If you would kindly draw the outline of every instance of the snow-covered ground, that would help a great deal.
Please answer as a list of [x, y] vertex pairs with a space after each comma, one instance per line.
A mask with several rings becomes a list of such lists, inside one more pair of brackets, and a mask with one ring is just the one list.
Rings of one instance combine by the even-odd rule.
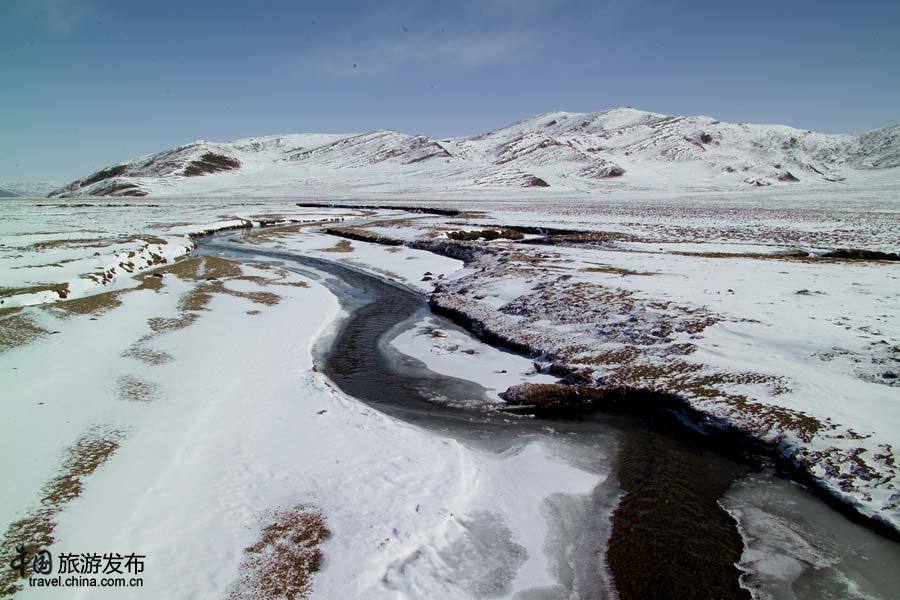
[[[489, 589], [503, 595], [554, 583], [543, 548], [548, 534], [544, 512], [548, 494], [587, 495], [604, 476], [583, 471], [559, 459], [559, 449], [539, 442], [498, 454], [481, 451], [401, 423], [345, 397], [312, 368], [311, 346], [340, 313], [335, 298], [314, 280], [258, 267], [197, 258], [177, 263], [154, 288], [135, 289], [118, 294], [118, 306], [73, 315], [51, 308], [20, 309], [53, 333], [0, 353], [2, 389], [12, 391], [3, 422], [3, 453], [18, 460], [4, 461], [2, 497], [2, 528], [9, 532], [28, 517], [46, 521], [54, 552], [134, 552], [146, 555], [143, 588], [120, 590], [25, 588], [20, 597], [156, 597], [177, 598], [224, 597], [241, 588], [243, 550], [256, 541], [273, 511], [305, 504], [322, 511], [332, 536], [322, 545], [326, 566], [314, 582], [319, 597], [465, 597]], [[82, 489], [69, 502], [59, 501], [48, 514], [39, 501], [82, 439], [113, 439], [116, 446], [91, 473], [81, 473]], [[487, 364], [512, 373], [525, 373], [528, 360], [480, 345]], [[456, 261], [438, 258], [428, 268], [455, 267]], [[4, 561], [9, 551], [9, 533], [3, 544]]]
[[[251, 227], [235, 242], [329, 258], [398, 282], [544, 353], [538, 363], [559, 362], [590, 370], [594, 380], [677, 391], [698, 408], [764, 439], [779, 440], [784, 450], [841, 499], [897, 528], [900, 514], [894, 451], [900, 443], [900, 389], [887, 374], [900, 372], [900, 263], [826, 260], [819, 255], [840, 246], [894, 252], [900, 247], [900, 198], [889, 188], [864, 188], [843, 196], [755, 191], [738, 194], [566, 200], [416, 202], [469, 211], [455, 216], [355, 208], [302, 208], [289, 199], [3, 201], [0, 206], [0, 386], [6, 393], [0, 449], [4, 456], [0, 502], [3, 562], [23, 531], [53, 541], [52, 552], [146, 553], [143, 590], [117, 590], [107, 597], [222, 597], [239, 590], [247, 553], [276, 511], [308, 504], [322, 513], [332, 534], [322, 545], [325, 566], [313, 579], [316, 597], [466, 597], [488, 593], [502, 596], [559, 583], [547, 496], [585, 497], [610, 475], [562, 461], [564, 438], [491, 452], [399, 422], [342, 395], [312, 365], [311, 347], [342, 313], [334, 297], [316, 279], [266, 266], [184, 256], [193, 248], [192, 233]], [[552, 381], [527, 359], [481, 344], [460, 330], [425, 319], [393, 340], [393, 348], [422, 360], [433, 371], [480, 382], [493, 396], [514, 383]], [[797, 577], [765, 562], [765, 511], [787, 511], [738, 488], [724, 502], [741, 524], [749, 545], [742, 562], [773, 590]], [[468, 263], [449, 255], [447, 232], [498, 229], [502, 226], [548, 227], [594, 233], [541, 240], [529, 230], [523, 240], [461, 242]], [[323, 233], [330, 226], [404, 242], [400, 245], [377, 244]], [[69, 589], [53, 597], [97, 597], [96, 590]], [[848, 559], [833, 577], [866, 571]], [[47, 590], [31, 589], [21, 597], [50, 597]], [[798, 248], [809, 256], [780, 256]], [[799, 554], [790, 550], [780, 568]]]
[[[583, 370], [600, 385], [625, 385], [679, 393], [699, 410], [772, 445], [847, 503], [896, 527], [900, 521], [900, 492], [895, 483], [898, 412], [900, 265], [895, 261], [853, 261], [824, 258], [825, 253], [841, 246], [894, 252], [900, 245], [896, 203], [886, 202], [879, 212], [814, 210], [800, 200], [800, 206], [775, 210], [696, 205], [666, 206], [559, 203], [543, 208], [489, 203], [456, 204], [463, 209], [481, 208], [482, 212], [454, 217], [392, 214], [343, 228], [352, 236], [367, 235], [452, 255], [462, 247], [474, 252], [467, 268], [441, 279], [432, 300], [437, 306], [459, 313], [507, 339], [544, 355], [544, 364], [561, 363]], [[448, 232], [509, 226], [566, 228], [579, 232], [536, 239], [463, 242], [448, 250]], [[372, 245], [353, 240], [354, 249]]]

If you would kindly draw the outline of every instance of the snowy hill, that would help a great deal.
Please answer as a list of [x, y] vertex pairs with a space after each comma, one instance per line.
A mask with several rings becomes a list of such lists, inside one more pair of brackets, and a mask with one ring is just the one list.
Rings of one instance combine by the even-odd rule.
[[625, 108], [595, 113], [548, 112], [478, 136], [437, 140], [422, 136], [382, 130], [359, 134], [295, 134], [250, 138], [223, 143], [201, 141], [106, 168], [53, 192], [54, 196], [234, 195], [239, 194], [295, 195], [383, 191], [403, 193], [425, 192], [446, 193], [526, 187], [568, 191], [657, 190], [731, 190], [773, 185], [796, 186], [866, 180], [875, 171], [900, 167], [900, 126], [858, 134], [821, 134], [785, 126], [724, 123], [706, 116], [677, 117]]
[[60, 182], [28, 181], [0, 181], [0, 197], [43, 197], [60, 187]]

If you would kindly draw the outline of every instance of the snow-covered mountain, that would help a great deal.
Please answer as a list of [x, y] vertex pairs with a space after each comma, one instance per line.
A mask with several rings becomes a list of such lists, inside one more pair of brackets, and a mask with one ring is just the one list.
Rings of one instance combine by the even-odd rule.
[[222, 143], [201, 141], [108, 167], [53, 192], [52, 196], [160, 196], [252, 194], [289, 195], [366, 192], [460, 192], [518, 187], [547, 188], [562, 191], [593, 191], [635, 189], [723, 190], [775, 185], [833, 184], [840, 181], [866, 179], [874, 172], [900, 167], [900, 126], [858, 134], [822, 134], [785, 126], [724, 123], [706, 116], [675, 117], [624, 107], [596, 113], [555, 112], [538, 115], [481, 135], [437, 140], [422, 136], [382, 130], [359, 134], [294, 134], [250, 138]]
[[61, 184], [59, 182], [35, 181], [0, 181], [0, 198], [9, 197], [42, 197], [46, 196], [53, 191], [59, 188]]

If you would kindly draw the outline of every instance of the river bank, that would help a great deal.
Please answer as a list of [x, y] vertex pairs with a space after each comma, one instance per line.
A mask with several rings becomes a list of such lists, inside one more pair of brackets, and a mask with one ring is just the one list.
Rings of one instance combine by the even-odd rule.
[[[168, 597], [226, 594], [245, 566], [244, 553], [287, 507], [316, 506], [331, 534], [321, 542], [322, 568], [312, 579], [314, 594], [431, 596], [604, 597], [619, 583], [624, 594], [653, 593], [653, 587], [627, 587], [627, 582], [680, 589], [666, 577], [690, 569], [708, 571], [716, 595], [744, 594], [807, 597], [855, 594], [880, 598], [895, 587], [896, 545], [848, 521], [806, 490], [766, 468], [725, 457], [701, 485], [691, 485], [700, 469], [724, 457], [661, 427], [614, 415], [584, 415], [548, 420], [504, 413], [498, 395], [512, 384], [553, 382], [550, 355], [538, 356], [538, 373], [531, 359], [498, 351], [427, 311], [421, 295], [410, 301], [407, 288], [422, 294], [468, 286], [470, 302], [498, 303], [501, 285], [527, 295], [529, 280], [542, 270], [566, 276], [558, 251], [531, 244], [532, 272], [491, 284], [483, 265], [414, 248], [415, 244], [378, 245], [316, 232], [332, 218], [394, 238], [436, 231], [484, 231], [486, 214], [437, 215], [333, 208], [291, 209], [288, 202], [235, 204], [233, 220], [213, 201], [183, 209], [202, 220], [182, 225], [173, 207], [134, 206], [127, 223], [144, 222], [147, 234], [168, 227], [200, 232], [235, 221], [285, 226], [234, 230], [239, 241], [222, 245], [260, 253], [253, 259], [202, 253], [150, 271], [136, 263], [104, 285], [108, 293], [3, 311], [2, 324], [18, 323], [0, 357], [5, 388], [18, 392], [6, 424], [7, 454], [25, 458], [6, 466], [2, 514], [10, 525], [31, 518], [45, 487], [73, 475], [78, 493], [45, 516], [55, 551], [80, 543], [111, 546], [117, 541], [153, 549], [153, 569], [164, 578], [147, 582], [152, 592]], [[49, 258], [87, 260], [133, 227], [109, 218], [115, 233], [50, 233], [18, 222], [3, 242], [29, 255], [26, 272], [52, 273]], [[681, 532], [670, 514], [681, 506], [703, 508], [693, 513], [711, 529], [724, 528], [717, 564], [705, 566], [706, 553], [685, 551], [693, 541], [705, 548], [705, 533]], [[610, 259], [623, 253], [606, 248], [575, 265], [612, 286], [627, 286], [648, 276], [623, 273]], [[266, 265], [279, 254], [327, 261], [355, 274], [353, 285], [319, 268]], [[214, 559], [191, 574], [167, 556], [170, 542]], [[391, 317], [366, 311], [371, 276], [389, 288]], [[71, 475], [59, 457], [75, 447], [98, 450]], [[395, 321], [401, 312], [407, 317], [380, 338], [365, 319]], [[518, 247], [503, 239], [481, 242], [499, 257]], [[80, 208], [58, 208], [58, 218], [72, 226]], [[731, 340], [693, 339], [703, 353]], [[92, 357], [76, 374], [70, 367], [75, 354]], [[190, 503], [191, 481], [209, 490]], [[577, 229], [577, 223], [555, 224], [556, 232]], [[342, 391], [354, 387], [365, 407]], [[847, 444], [870, 443], [861, 433]], [[117, 203], [105, 216], [126, 213]], [[831, 364], [842, 375], [842, 357]], [[125, 503], [111, 508], [109, 497]]]

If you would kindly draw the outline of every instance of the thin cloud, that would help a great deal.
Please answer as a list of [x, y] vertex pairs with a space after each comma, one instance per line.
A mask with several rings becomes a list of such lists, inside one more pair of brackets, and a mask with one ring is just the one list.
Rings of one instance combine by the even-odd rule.
[[91, 11], [91, 0], [13, 0], [20, 13], [27, 16], [36, 17], [52, 30], [67, 33], [75, 30]]
[[437, 68], [469, 69], [499, 63], [519, 57], [534, 44], [534, 37], [522, 32], [481, 33], [461, 35], [456, 37], [427, 35], [402, 32], [402, 36], [390, 40], [380, 39], [334, 48], [324, 49], [304, 62], [324, 74], [337, 77], [354, 76], [362, 73], [369, 76], [382, 75], [394, 70], [416, 65], [431, 65]]

